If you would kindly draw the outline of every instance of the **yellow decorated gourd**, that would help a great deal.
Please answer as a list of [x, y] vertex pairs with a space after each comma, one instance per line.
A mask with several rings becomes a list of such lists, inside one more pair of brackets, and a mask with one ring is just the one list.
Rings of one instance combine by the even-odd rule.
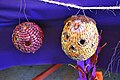
[[96, 51], [96, 50], [98, 46], [99, 40], [99, 36], [98, 31], [96, 27], [96, 22], [91, 18], [86, 16], [80, 15], [76, 16], [72, 16], [65, 21], [65, 25], [62, 32], [61, 41], [63, 51], [71, 58], [75, 60], [79, 60], [84, 61], [91, 57]]

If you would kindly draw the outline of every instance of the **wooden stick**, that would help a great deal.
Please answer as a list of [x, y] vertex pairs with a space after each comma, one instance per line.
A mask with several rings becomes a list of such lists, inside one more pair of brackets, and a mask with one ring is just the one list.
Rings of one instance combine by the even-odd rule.
[[56, 70], [63, 65], [61, 64], [55, 64], [53, 65], [44, 71], [34, 78], [31, 80], [43, 80], [44, 79]]

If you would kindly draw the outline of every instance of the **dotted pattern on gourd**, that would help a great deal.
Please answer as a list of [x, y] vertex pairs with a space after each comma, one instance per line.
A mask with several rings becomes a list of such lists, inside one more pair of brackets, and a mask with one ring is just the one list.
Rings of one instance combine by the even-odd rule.
[[99, 39], [99, 35], [97, 30], [95, 21], [92, 19], [88, 17], [80, 15], [81, 16], [73, 16], [67, 19], [64, 27], [63, 30], [61, 38], [61, 42], [63, 51], [71, 58], [75, 60], [79, 60], [83, 61], [86, 60], [92, 56], [96, 51], [98, 45]]
[[44, 37], [42, 29], [36, 24], [33, 22], [24, 22], [22, 23], [17, 26], [16, 27], [13, 31], [12, 38], [12, 40], [16, 48], [21, 51], [25, 53], [33, 53], [37, 51], [42, 45], [43, 41], [43, 37]]

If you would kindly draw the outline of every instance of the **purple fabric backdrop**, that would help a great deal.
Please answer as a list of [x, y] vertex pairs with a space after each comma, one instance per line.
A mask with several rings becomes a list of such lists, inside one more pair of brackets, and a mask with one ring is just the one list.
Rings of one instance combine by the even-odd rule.
[[[26, 13], [29, 20], [36, 23], [41, 26], [44, 32], [45, 37], [44, 38], [44, 42], [42, 47], [34, 54], [26, 54], [22, 53], [15, 48], [13, 44], [11, 39], [12, 33], [12, 31], [19, 22], [18, 19], [20, 17], [22, 22], [26, 21], [25, 16], [24, 18], [23, 10], [20, 15], [20, 16], [18, 16], [20, 3], [20, 0], [1, 0], [0, 3], [0, 64], [0, 69], [3, 69], [11, 66], [20, 65], [33, 65], [46, 64], [65, 63], [71, 63], [76, 62], [67, 57], [62, 50], [60, 42], [60, 40], [62, 29], [64, 25], [64, 20], [71, 16], [76, 14], [78, 11], [78, 9], [64, 7], [46, 3], [42, 2], [41, 2], [38, 0], [26, 0]], [[108, 10], [97, 10], [97, 14], [95, 9], [91, 12], [90, 10], [85, 10], [86, 15], [93, 18], [97, 22], [97, 26], [99, 29], [100, 31], [102, 28], [103, 32], [101, 43], [101, 44], [107, 41], [109, 43], [108, 44], [102, 51], [99, 57], [98, 64], [98, 66], [102, 68], [106, 68], [109, 62], [114, 50], [113, 48], [115, 47], [117, 43], [120, 39], [119, 35], [120, 33], [120, 11], [118, 10], [114, 10], [114, 11], [116, 15], [115, 17], [112, 12]], [[61, 0], [62, 2], [66, 2], [73, 3], [78, 5], [87, 6], [104, 6], [115, 5], [118, 0], [117, 1], [113, 0], [95, 0], [91, 1], [83, 0], [82, 1], [78, 0], [74, 1], [75, 0]], [[83, 15], [82, 9], [81, 12], [79, 14]], [[22, 11], [24, 7], [25, 6], [22, 6]], [[114, 63], [117, 64], [117, 63], [118, 62]], [[115, 66], [114, 69], [116, 69]]]

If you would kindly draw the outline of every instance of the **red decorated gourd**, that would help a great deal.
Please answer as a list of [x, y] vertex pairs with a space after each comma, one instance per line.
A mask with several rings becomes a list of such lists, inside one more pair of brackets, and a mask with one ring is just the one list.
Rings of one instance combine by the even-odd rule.
[[21, 51], [25, 53], [33, 53], [37, 51], [42, 45], [43, 41], [43, 37], [44, 37], [42, 29], [36, 24], [33, 22], [24, 22], [20, 24], [16, 26], [17, 27], [13, 30], [12, 39], [12, 40], [16, 48]]

